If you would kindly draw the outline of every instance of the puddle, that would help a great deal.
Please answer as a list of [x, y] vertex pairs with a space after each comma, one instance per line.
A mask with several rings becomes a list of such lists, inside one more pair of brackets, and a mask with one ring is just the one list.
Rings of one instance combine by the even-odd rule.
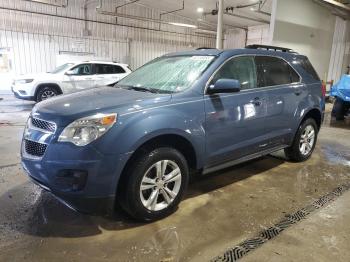
[[322, 151], [329, 163], [329, 164], [333, 165], [337, 165], [350, 166], [350, 153], [348, 148], [343, 148], [338, 146], [336, 147], [329, 145], [322, 145], [321, 148]]

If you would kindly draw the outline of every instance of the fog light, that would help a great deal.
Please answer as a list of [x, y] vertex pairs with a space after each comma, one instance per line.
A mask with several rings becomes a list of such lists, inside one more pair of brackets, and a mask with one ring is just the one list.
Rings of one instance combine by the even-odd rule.
[[23, 94], [21, 95], [26, 95], [27, 93], [27, 92], [23, 90], [19, 90], [19, 93]]
[[81, 170], [75, 170], [68, 169], [64, 170], [60, 170], [57, 175], [55, 181], [56, 186], [57, 186], [63, 191], [78, 191], [82, 190], [85, 186], [86, 185], [87, 177], [88, 176], [87, 171]]

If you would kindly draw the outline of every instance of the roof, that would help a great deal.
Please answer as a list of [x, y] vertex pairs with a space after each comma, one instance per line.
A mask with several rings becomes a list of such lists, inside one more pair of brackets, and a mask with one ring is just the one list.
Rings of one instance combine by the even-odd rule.
[[73, 63], [75, 64], [88, 63], [92, 63], [107, 64], [119, 65], [124, 66], [128, 66], [128, 64], [115, 62], [111, 61], [95, 60], [90, 60], [86, 61], [86, 60], [84, 61], [73, 61], [69, 63]]
[[[283, 48], [283, 50], [279, 50], [271, 49], [258, 48], [254, 48], [250, 47], [251, 48], [231, 49], [224, 49], [222, 50], [209, 48], [207, 49], [200, 49], [185, 51], [166, 54], [165, 56], [172, 56], [191, 55], [195, 56], [206, 55], [211, 55], [216, 56], [220, 55], [229, 56], [244, 54], [255, 54], [273, 56], [277, 56], [287, 58], [298, 56], [302, 56], [292, 51], [291, 49]], [[284, 50], [289, 50], [287, 51], [282, 51]]]

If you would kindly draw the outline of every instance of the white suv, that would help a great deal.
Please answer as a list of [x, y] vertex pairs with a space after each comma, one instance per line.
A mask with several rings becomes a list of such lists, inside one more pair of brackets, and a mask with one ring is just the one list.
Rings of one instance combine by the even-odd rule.
[[30, 75], [23, 75], [13, 80], [12, 91], [17, 98], [36, 101], [38, 102], [57, 95], [70, 93], [85, 89], [93, 88], [100, 86], [113, 85], [121, 79], [129, 74], [131, 71], [126, 64], [115, 63], [113, 62], [89, 61], [84, 62], [74, 62], [64, 64], [47, 73], [34, 74]]

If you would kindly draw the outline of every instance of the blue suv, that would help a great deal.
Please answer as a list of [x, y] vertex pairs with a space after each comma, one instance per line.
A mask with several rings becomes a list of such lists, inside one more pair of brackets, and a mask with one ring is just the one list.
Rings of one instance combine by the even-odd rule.
[[204, 49], [167, 54], [148, 63], [135, 71], [114, 86], [89, 90], [62, 96], [38, 103], [33, 109], [24, 132], [21, 153], [23, 166], [31, 179], [70, 207], [83, 212], [93, 212], [107, 209], [112, 211], [116, 202], [135, 219], [150, 221], [161, 218], [174, 211], [184, 194], [191, 174], [208, 173], [283, 149], [290, 160], [300, 162], [308, 159], [313, 152], [323, 117], [325, 104], [321, 81], [307, 58], [288, 49], [268, 46], [249, 46], [243, 49], [228, 50]]

